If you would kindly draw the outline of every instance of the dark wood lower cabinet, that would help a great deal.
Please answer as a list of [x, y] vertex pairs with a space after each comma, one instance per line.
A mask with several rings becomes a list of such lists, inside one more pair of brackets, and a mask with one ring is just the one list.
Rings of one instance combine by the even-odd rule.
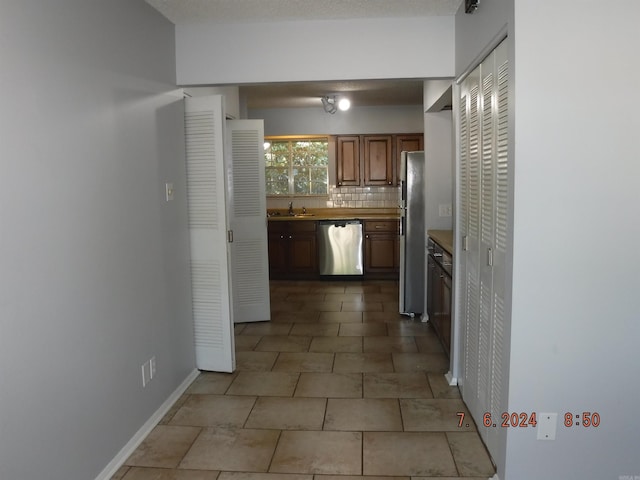
[[268, 240], [269, 270], [270, 278], [283, 278], [286, 276], [287, 268], [287, 250], [288, 242], [285, 238], [285, 233], [278, 228], [272, 228], [272, 224], [269, 222], [268, 235]]
[[[269, 274], [271, 279], [320, 279], [319, 270], [317, 234], [317, 222], [309, 220], [273, 220], [268, 223]], [[393, 219], [363, 220], [364, 240], [364, 279], [397, 279], [399, 272], [399, 220]]]
[[[441, 264], [439, 260], [439, 256], [437, 261], [432, 252], [429, 253], [427, 265], [427, 312], [429, 316], [429, 320], [434, 328], [447, 354], [450, 355], [451, 337], [451, 285], [452, 281], [451, 277]], [[442, 249], [438, 244], [435, 248], [437, 254], [442, 253]], [[444, 258], [451, 259], [448, 256]]]
[[386, 220], [364, 220], [364, 264], [365, 278], [397, 278], [399, 271], [399, 224], [397, 220], [393, 219]]
[[310, 275], [314, 276], [319, 274], [318, 266], [317, 239], [315, 230], [311, 232], [292, 231], [289, 237], [289, 262], [288, 269], [289, 273], [296, 275]]
[[268, 225], [269, 259], [269, 271], [271, 279], [285, 279], [289, 278], [306, 279], [313, 279], [319, 276], [316, 228], [316, 221], [292, 221], [280, 220], [278, 221], [270, 221]]

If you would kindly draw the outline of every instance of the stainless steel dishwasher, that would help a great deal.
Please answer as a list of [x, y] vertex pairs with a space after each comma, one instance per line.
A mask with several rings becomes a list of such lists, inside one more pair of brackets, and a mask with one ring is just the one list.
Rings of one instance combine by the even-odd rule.
[[318, 222], [318, 238], [320, 275], [363, 275], [363, 226], [361, 220], [352, 219], [348, 220], [323, 220]]

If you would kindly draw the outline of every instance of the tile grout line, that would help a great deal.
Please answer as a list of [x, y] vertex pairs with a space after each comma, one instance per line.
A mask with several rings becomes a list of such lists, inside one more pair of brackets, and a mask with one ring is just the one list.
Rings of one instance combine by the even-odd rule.
[[201, 436], [204, 431], [206, 427], [200, 426], [200, 430], [188, 447], [185, 451], [184, 453], [174, 468], [177, 470], [180, 469], [180, 466], [186, 457], [189, 452], [193, 447], [198, 438]]

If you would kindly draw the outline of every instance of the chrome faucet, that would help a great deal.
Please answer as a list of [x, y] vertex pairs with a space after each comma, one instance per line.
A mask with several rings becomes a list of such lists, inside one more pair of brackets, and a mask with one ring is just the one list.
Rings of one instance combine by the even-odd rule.
[[293, 208], [293, 202], [291, 202], [293, 201], [289, 202], [288, 214], [291, 215], [295, 214], [294, 213]]

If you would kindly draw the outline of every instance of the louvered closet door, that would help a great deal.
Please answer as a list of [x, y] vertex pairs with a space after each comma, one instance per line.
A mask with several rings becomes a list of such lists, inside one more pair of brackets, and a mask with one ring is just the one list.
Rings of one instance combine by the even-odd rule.
[[[494, 95], [495, 78], [494, 71], [494, 55], [492, 54], [481, 63], [480, 82], [481, 93], [480, 98], [480, 200], [480, 220], [479, 277], [478, 294], [479, 302], [478, 333], [478, 368], [477, 389], [478, 403], [483, 411], [489, 411], [491, 380], [492, 382], [491, 361], [491, 345], [493, 278], [492, 259], [493, 253], [494, 231], [495, 141]], [[481, 435], [486, 438], [488, 428], [481, 428]]]
[[232, 231], [232, 240], [230, 244], [234, 317], [236, 323], [270, 320], [270, 309], [266, 207], [265, 167], [264, 158], [264, 131], [263, 120], [227, 120], [227, 164], [229, 193], [228, 210], [230, 230]]
[[[505, 308], [505, 297], [507, 289], [507, 252], [509, 247], [508, 226], [509, 197], [508, 130], [508, 92], [509, 86], [507, 44], [504, 40], [494, 51], [494, 72], [495, 84], [493, 90], [493, 95], [494, 161], [494, 227], [493, 234], [492, 299], [490, 309], [491, 340], [490, 361], [491, 381], [489, 395], [488, 411], [495, 412], [507, 411], [508, 402], [507, 395], [507, 373], [506, 363], [507, 340], [505, 336], [506, 323]], [[487, 438], [485, 440], [490, 452], [497, 450], [507, 434], [500, 429], [486, 429]]]
[[461, 381], [461, 388], [471, 412], [475, 416], [482, 410], [478, 403], [478, 383], [479, 293], [479, 249], [480, 221], [480, 126], [479, 111], [480, 107], [479, 68], [471, 73], [464, 82], [461, 89], [462, 99], [461, 104], [467, 109], [460, 119], [465, 118], [467, 127], [465, 145], [461, 145], [461, 158], [466, 161], [466, 167], [460, 170], [466, 174], [464, 185], [465, 192], [461, 202], [462, 216], [461, 233], [466, 250], [461, 252], [463, 301], [462, 312], [464, 357], [463, 366], [464, 370]]
[[188, 214], [191, 254], [192, 295], [196, 357], [197, 368], [201, 370], [232, 372], [235, 368], [233, 324], [227, 253], [227, 225], [225, 208], [224, 129], [224, 114], [221, 96], [189, 98], [185, 100], [185, 128]]
[[[465, 83], [461, 87], [460, 102], [458, 106], [459, 120], [459, 174], [458, 231], [464, 243], [468, 237], [468, 145], [469, 124], [468, 120], [469, 106], [469, 95]], [[467, 278], [467, 255], [465, 246], [463, 245], [462, 251], [456, 253], [455, 260], [459, 265], [458, 272], [460, 277], [463, 281], [458, 282], [459, 286], [456, 291], [459, 298], [457, 304], [460, 308], [456, 316], [459, 320], [460, 336], [463, 341], [463, 356], [467, 346], [466, 337], [467, 327], [467, 292], [465, 279]], [[458, 385], [462, 391], [466, 391], [466, 354], [462, 360], [462, 371], [458, 373]]]
[[[464, 249], [459, 255], [461, 282], [460, 313], [459, 320], [462, 324], [463, 346], [463, 370], [460, 381], [463, 398], [480, 429], [490, 453], [499, 452], [499, 444], [505, 441], [506, 429], [499, 428], [501, 412], [507, 411], [506, 380], [505, 294], [507, 289], [508, 215], [508, 71], [506, 42], [502, 42], [462, 83], [460, 90], [459, 116], [460, 168], [460, 232]], [[485, 412], [492, 414], [496, 428], [482, 426]]]

